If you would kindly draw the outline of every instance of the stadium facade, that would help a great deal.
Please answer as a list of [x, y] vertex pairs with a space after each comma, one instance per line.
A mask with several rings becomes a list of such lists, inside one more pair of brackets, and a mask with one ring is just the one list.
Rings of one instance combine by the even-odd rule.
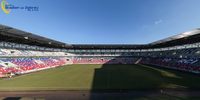
[[143, 64], [154, 65], [162, 67], [185, 71], [195, 73], [200, 73], [200, 29], [196, 29], [191, 31], [182, 33], [174, 36], [147, 44], [141, 45], [135, 45], [129, 44], [125, 45], [117, 44], [114, 45], [110, 44], [68, 44], [37, 35], [10, 27], [4, 25], [0, 25], [0, 77], [12, 77], [13, 75], [17, 75], [47, 69], [69, 64]]

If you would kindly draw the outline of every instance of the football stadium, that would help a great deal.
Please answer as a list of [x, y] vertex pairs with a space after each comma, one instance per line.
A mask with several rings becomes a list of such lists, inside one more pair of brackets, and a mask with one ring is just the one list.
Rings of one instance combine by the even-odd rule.
[[[61, 97], [60, 99], [67, 98], [69, 99], [74, 97], [79, 98], [95, 99], [96, 98], [104, 99], [108, 97], [111, 99], [119, 99], [123, 100], [126, 98], [140, 100], [146, 100], [147, 98], [156, 99], [168, 99], [183, 100], [192, 99], [197, 100], [200, 98], [198, 95], [200, 87], [200, 76], [199, 78], [200, 70], [200, 62], [199, 58], [200, 52], [200, 29], [197, 29], [179, 34], [174, 36], [147, 44], [141, 45], [129, 45], [121, 44], [117, 45], [101, 44], [96, 45], [94, 44], [67, 44], [31, 33], [20, 30], [4, 25], [0, 25], [0, 73], [0, 94], [3, 100], [11, 99], [18, 100], [22, 97], [35, 97], [34, 100], [39, 100], [47, 98], [49, 99]], [[23, 98], [20, 100], [33, 100], [30, 98]]]
[[0, 100], [200, 100], [200, 12], [200, 0], [53, 0], [0, 0]]

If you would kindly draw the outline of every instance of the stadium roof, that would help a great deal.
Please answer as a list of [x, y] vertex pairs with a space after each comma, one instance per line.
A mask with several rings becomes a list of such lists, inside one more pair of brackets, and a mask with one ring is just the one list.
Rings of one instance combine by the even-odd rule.
[[97, 44], [85, 44], [87, 45], [81, 44], [77, 44], [73, 45], [72, 44], [73, 48], [80, 49], [80, 48], [89, 49], [93, 48], [98, 49], [100, 48], [105, 49], [112, 49], [110, 48], [119, 49], [138, 49], [153, 48], [166, 47], [180, 45], [184, 44], [188, 44], [193, 43], [200, 42], [200, 28], [198, 29], [197, 29], [190, 31], [179, 34], [174, 36], [168, 37], [168, 38], [157, 41], [147, 44], [140, 45], [126, 44], [125, 45], [119, 44], [114, 44], [114, 45], [112, 44], [108, 45], [110, 44], [104, 45], [106, 44], [101, 44], [95, 45]]
[[157, 41], [153, 42], [147, 45], [149, 45], [155, 47], [161, 47], [172, 46], [185, 44], [189, 44], [193, 43], [200, 42], [200, 28], [198, 28], [196, 29], [191, 31], [185, 32], [182, 33], [177, 35], [173, 36]]
[[72, 44], [72, 45], [61, 42], [51, 39], [44, 37], [28, 32], [23, 31], [10, 27], [3, 25], [0, 24], [0, 41], [5, 41], [17, 43], [21, 43], [31, 45], [41, 46], [46, 47], [57, 48], [76, 49], [137, 49], [154, 48], [165, 47], [178, 45], [187, 44], [193, 43], [200, 42], [200, 29], [196, 29], [192, 31], [182, 33], [171, 37], [147, 44], [140, 45], [128, 44]]
[[163, 43], [175, 40], [188, 37], [194, 35], [199, 34], [200, 32], [200, 28], [192, 31], [185, 32], [174, 36], [168, 37], [168, 38], [157, 41], [156, 41], [150, 44], [153, 44], [151, 45]]
[[0, 40], [3, 41], [14, 42], [27, 44], [40, 46], [51, 47], [60, 47], [58, 48], [67, 46], [69, 45], [55, 40], [44, 37], [34, 34], [33, 34], [29, 32], [22, 31], [14, 28], [3, 25], [0, 25]]
[[127, 44], [75, 44], [71, 46], [71, 48], [80, 49], [135, 49], [144, 47], [147, 45], [141, 45]]

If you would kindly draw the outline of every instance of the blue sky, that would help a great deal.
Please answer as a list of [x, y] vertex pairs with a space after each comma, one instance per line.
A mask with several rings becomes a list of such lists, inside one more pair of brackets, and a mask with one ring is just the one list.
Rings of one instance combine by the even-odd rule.
[[74, 44], [143, 44], [152, 42], [161, 39], [186, 31], [194, 29], [200, 27], [200, 0], [53, 0], [7, 0], [8, 3], [19, 6], [39, 6], [39, 11], [32, 12], [21, 10], [12, 10], [10, 14], [6, 14], [0, 9], [0, 24], [6, 25], [23, 30], [36, 34], [57, 40], [67, 43]]

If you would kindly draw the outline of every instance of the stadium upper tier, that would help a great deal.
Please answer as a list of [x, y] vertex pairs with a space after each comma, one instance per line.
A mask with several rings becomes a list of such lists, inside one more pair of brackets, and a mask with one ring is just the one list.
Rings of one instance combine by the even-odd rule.
[[72, 44], [72, 45], [61, 42], [44, 37], [38, 35], [23, 31], [10, 27], [4, 25], [0, 25], [0, 39], [1, 41], [17, 43], [22, 44], [24, 44], [38, 46], [51, 48], [68, 49], [143, 49], [156, 48], [160, 48], [174, 46], [186, 44], [190, 44], [200, 42], [200, 29], [196, 29], [192, 31], [182, 33], [178, 35], [174, 36], [164, 39], [154, 42], [148, 44], [140, 45], [128, 44], [130, 45], [124, 44], [118, 44], [120, 45], [115, 44], [115, 45], [110, 44], [104, 45], [106, 44], [98, 44], [100, 45], [92, 44]]
[[0, 57], [37, 57], [46, 56], [50, 57], [48, 56], [54, 57], [52, 56], [57, 56], [61, 57], [62, 56], [66, 56], [67, 54], [68, 53], [60, 52], [50, 52], [44, 51], [46, 52], [42, 51], [36, 51], [28, 50], [24, 50], [10, 49], [0, 48]]

